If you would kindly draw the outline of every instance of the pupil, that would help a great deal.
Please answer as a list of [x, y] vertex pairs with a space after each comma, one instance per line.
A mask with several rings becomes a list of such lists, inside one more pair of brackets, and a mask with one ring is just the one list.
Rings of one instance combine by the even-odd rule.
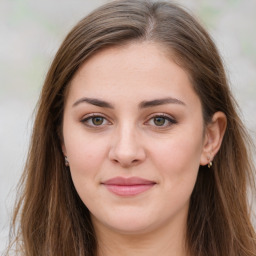
[[155, 125], [160, 126], [164, 125], [165, 121], [165, 118], [161, 117], [157, 117], [153, 119], [155, 120], [154, 121]]
[[101, 125], [103, 122], [103, 118], [101, 117], [94, 117], [92, 120], [93, 124], [96, 125]]

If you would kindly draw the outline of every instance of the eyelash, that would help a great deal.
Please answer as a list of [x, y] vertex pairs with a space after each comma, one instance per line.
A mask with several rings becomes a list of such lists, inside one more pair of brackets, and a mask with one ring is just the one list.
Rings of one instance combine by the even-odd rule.
[[163, 114], [155, 114], [151, 116], [145, 124], [149, 124], [151, 120], [153, 123], [154, 121], [154, 119], [159, 118], [163, 118], [164, 120], [164, 125], [159, 125], [159, 126], [155, 124], [151, 125], [155, 128], [160, 129], [164, 129], [170, 127], [172, 125], [177, 123], [177, 121], [173, 118], [170, 116], [166, 114], [162, 113]]
[[[87, 116], [81, 120], [82, 123], [91, 128], [101, 128], [107, 125], [111, 125], [112, 123], [105, 117], [103, 115], [94, 113]], [[154, 119], [159, 118], [163, 118], [164, 120], [164, 125], [160, 125], [152, 124], [153, 127], [158, 129], [162, 129], [167, 128], [172, 125], [177, 123], [177, 121], [173, 118], [166, 114], [153, 114], [155, 115], [151, 115], [149, 119], [143, 124], [150, 125], [150, 121], [153, 121], [154, 123]], [[103, 123], [98, 125], [93, 124], [93, 118], [101, 118], [103, 121]], [[167, 121], [167, 125], [166, 123]]]
[[[102, 128], [102, 126], [108, 125], [112, 123], [108, 121], [107, 118], [106, 119], [103, 115], [94, 113], [95, 114], [91, 114], [82, 119], [81, 122], [87, 126], [93, 128]], [[99, 118], [103, 119], [103, 122], [107, 122], [107, 124], [104, 124], [96, 125], [92, 123], [93, 119], [94, 118]], [[91, 122], [90, 124], [88, 123]]]

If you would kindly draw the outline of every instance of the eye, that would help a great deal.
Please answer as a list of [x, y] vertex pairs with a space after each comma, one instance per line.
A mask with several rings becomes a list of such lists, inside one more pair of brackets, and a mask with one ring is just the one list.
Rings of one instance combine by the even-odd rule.
[[99, 116], [95, 117], [93, 117], [92, 116], [91, 121], [93, 124], [94, 125], [96, 126], [101, 125], [104, 123], [104, 118]]
[[84, 124], [90, 127], [99, 127], [110, 124], [110, 123], [105, 117], [97, 115], [92, 115], [87, 117], [86, 117], [82, 120], [80, 121]]
[[155, 117], [154, 116], [153, 121], [156, 126], [161, 126], [165, 125], [166, 121], [167, 121], [165, 117]]
[[164, 114], [160, 114], [162, 115], [156, 115], [150, 118], [148, 122], [147, 120], [147, 124], [150, 125], [161, 128], [163, 128], [171, 126], [172, 124], [176, 124], [177, 122], [177, 121], [168, 115]]

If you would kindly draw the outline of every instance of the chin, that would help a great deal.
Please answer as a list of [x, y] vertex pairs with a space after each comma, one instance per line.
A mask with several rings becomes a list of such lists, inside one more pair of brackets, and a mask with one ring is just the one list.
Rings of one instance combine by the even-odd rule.
[[133, 223], [132, 220], [130, 221], [125, 222], [127, 223], [121, 222], [123, 223], [114, 223], [110, 226], [108, 227], [110, 228], [117, 233], [127, 235], [137, 235], [144, 234], [150, 232], [154, 230], [152, 223]]
[[126, 213], [121, 213], [116, 215], [114, 214], [110, 216], [105, 216], [105, 218], [103, 219], [97, 219], [94, 217], [92, 217], [93, 224], [97, 226], [105, 226], [105, 228], [109, 229], [117, 233], [121, 234], [130, 235], [143, 234], [152, 231], [157, 227], [158, 223], [157, 224], [158, 221], [153, 219], [152, 216], [150, 216], [144, 213], [133, 212], [129, 214], [128, 210]]

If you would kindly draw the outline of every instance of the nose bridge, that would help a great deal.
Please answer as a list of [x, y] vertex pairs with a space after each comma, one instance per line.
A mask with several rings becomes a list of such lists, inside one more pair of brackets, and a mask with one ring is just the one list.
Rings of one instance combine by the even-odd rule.
[[135, 150], [137, 147], [137, 141], [136, 136], [137, 138], [136, 131], [136, 127], [130, 123], [127, 122], [122, 125], [121, 124], [118, 130], [117, 143], [117, 147], [121, 149], [120, 150], [124, 147], [126, 152], [135, 152]]
[[145, 157], [145, 152], [142, 144], [139, 140], [139, 134], [138, 127], [134, 124], [133, 123], [126, 120], [126, 121], [119, 124], [113, 136], [113, 142], [112, 146], [110, 150], [110, 156], [111, 160], [123, 166], [128, 166], [133, 165], [142, 161]]

